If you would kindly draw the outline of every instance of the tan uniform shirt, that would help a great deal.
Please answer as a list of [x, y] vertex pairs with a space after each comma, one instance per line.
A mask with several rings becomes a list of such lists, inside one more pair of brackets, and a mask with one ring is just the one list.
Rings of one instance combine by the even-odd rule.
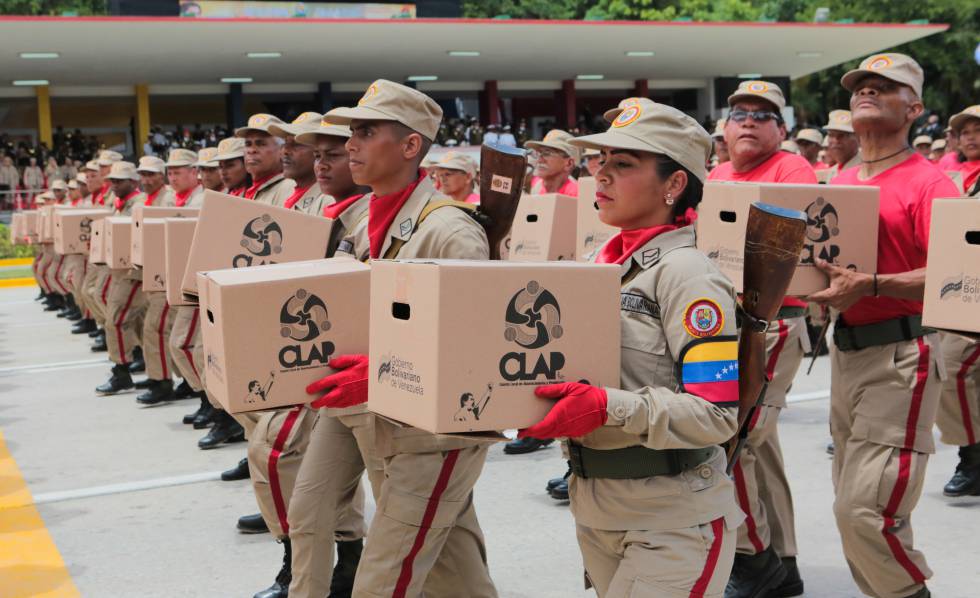
[[257, 202], [275, 206], [282, 207], [284, 200], [290, 196], [294, 190], [295, 184], [292, 180], [286, 178], [280, 173], [265, 181], [256, 193], [253, 199]]
[[[734, 286], [695, 246], [695, 232], [691, 226], [659, 235], [634, 253], [623, 267], [624, 278], [631, 267], [641, 268], [634, 278], [624, 285], [621, 292], [621, 389], [608, 388], [608, 423], [575, 442], [594, 449], [616, 449], [639, 445], [654, 449], [695, 449], [718, 445], [735, 435], [737, 424], [737, 392], [733, 403], [716, 404], [685, 391], [679, 378], [681, 355], [699, 343], [737, 339]], [[702, 466], [677, 475], [637, 479], [603, 479], [574, 477], [570, 489], [572, 510], [578, 524], [606, 530], [659, 530], [689, 527], [725, 517], [733, 530], [743, 516], [734, 499], [733, 485], [724, 472], [725, 458], [720, 446], [710, 467]], [[723, 319], [708, 328], [709, 336], [688, 323], [695, 305], [705, 298], [719, 308]]]
[[[115, 215], [131, 216], [134, 205], [141, 205], [145, 203], [146, 198], [146, 194], [142, 192], [138, 192], [130, 198]], [[113, 195], [111, 200], [112, 202], [112, 207], [115, 208], [115, 196]], [[106, 205], [110, 205], [108, 195], [107, 193]]]
[[[394, 219], [380, 253], [385, 257], [394, 239], [405, 241], [394, 258], [470, 259], [489, 260], [488, 242], [484, 229], [469, 215], [457, 208], [447, 207], [432, 211], [416, 229], [417, 218], [429, 202], [449, 199], [444, 195], [436, 191], [430, 179], [424, 177]], [[457, 449], [475, 445], [480, 441], [459, 437], [439, 436], [411, 427], [399, 427], [379, 419], [376, 429], [379, 455], [383, 457], [398, 453], [426, 452]], [[335, 255], [353, 257], [362, 261], [370, 260], [370, 250], [367, 218], [361, 218], [341, 241]], [[366, 404], [343, 409], [329, 409], [326, 415], [335, 416], [365, 413]], [[373, 194], [367, 194], [361, 201], [365, 210]]]
[[[292, 209], [311, 215], [318, 216], [322, 216], [324, 207], [333, 203], [332, 198], [321, 193], [318, 186], [315, 182], [296, 202], [292, 207]], [[282, 207], [285, 207], [284, 199]], [[294, 184], [294, 192], [295, 190], [295, 182]]]

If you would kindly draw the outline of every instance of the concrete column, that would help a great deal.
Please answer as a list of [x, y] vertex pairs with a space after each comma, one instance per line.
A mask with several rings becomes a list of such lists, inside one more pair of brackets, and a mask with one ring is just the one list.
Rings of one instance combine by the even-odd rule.
[[333, 108], [334, 104], [332, 96], [332, 83], [328, 81], [318, 82], [318, 88], [315, 99], [318, 111], [323, 114], [324, 114]]
[[150, 129], [150, 109], [149, 102], [148, 85], [144, 84], [138, 84], [134, 86], [136, 101], [135, 154], [141, 158], [143, 155], [143, 147], [149, 135]]
[[556, 92], [557, 107], [556, 120], [558, 127], [567, 130], [573, 127], [576, 121], [576, 103], [575, 80], [563, 80], [561, 89]]
[[226, 96], [226, 112], [228, 129], [233, 130], [246, 124], [245, 117], [243, 111], [243, 91], [242, 84], [238, 83], [231, 83]]
[[647, 79], [639, 79], [635, 81], [633, 91], [633, 97], [649, 98], [649, 83]]
[[[38, 121], [37, 126], [39, 142], [44, 143], [49, 149], [53, 149], [52, 122], [49, 88], [47, 85], [35, 87], [37, 102], [37, 107]], [[44, 164], [38, 164], [43, 168]]]
[[499, 108], [499, 101], [498, 82], [495, 80], [488, 80], [484, 82], [484, 89], [479, 94], [479, 108], [481, 125], [485, 127], [491, 124], [500, 124], [501, 118]]

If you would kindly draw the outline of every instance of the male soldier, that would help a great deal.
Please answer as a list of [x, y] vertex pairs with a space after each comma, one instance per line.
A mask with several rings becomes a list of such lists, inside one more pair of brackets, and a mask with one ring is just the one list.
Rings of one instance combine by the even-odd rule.
[[823, 139], [823, 135], [819, 130], [811, 128], [798, 130], [795, 140], [800, 152], [800, 155], [806, 159], [814, 170], [824, 169], [829, 166], [820, 162], [819, 157]]
[[715, 155], [717, 158], [717, 164], [721, 164], [729, 161], [730, 159], [728, 147], [725, 138], [725, 133], [726, 119], [722, 118], [717, 121], [715, 129], [712, 134]]
[[830, 287], [808, 298], [839, 311], [831, 359], [831, 431], [835, 448], [833, 460], [834, 510], [845, 556], [860, 591], [881, 598], [925, 598], [931, 595], [924, 583], [931, 575], [923, 554], [912, 546], [911, 514], [920, 497], [929, 454], [934, 452], [933, 430], [944, 373], [938, 356], [938, 335], [922, 328], [921, 316], [932, 199], [959, 195], [954, 183], [925, 158], [908, 149], [909, 130], [924, 109], [921, 99], [923, 71], [911, 57], [890, 52], [869, 57], [840, 80], [849, 92], [854, 127], [862, 150], [862, 166], [842, 172], [830, 184], [874, 186], [880, 189], [878, 272], [871, 274], [858, 273], [820, 261], [816, 265], [830, 277]]
[[[311, 453], [331, 456], [315, 464], [324, 468], [312, 475], [304, 466], [295, 491], [312, 487], [310, 481], [322, 476], [317, 515], [298, 513], [294, 519], [298, 533], [312, 534], [333, 528], [338, 506], [355, 489], [365, 466], [376, 468], [376, 459], [384, 459], [384, 476], [368, 542], [355, 579], [353, 595], [422, 595], [443, 596], [497, 596], [487, 569], [483, 537], [473, 505], [473, 489], [487, 456], [487, 445], [476, 440], [435, 435], [410, 427], [397, 427], [366, 412], [368, 364], [367, 355], [342, 355], [329, 363], [336, 373], [306, 388], [312, 395], [327, 391], [312, 406], [331, 408], [321, 416], [318, 427], [330, 430], [316, 435], [310, 443], [329, 442], [329, 449], [311, 448]], [[380, 79], [370, 86], [355, 108], [336, 108], [326, 116], [333, 122], [350, 125], [353, 135], [347, 143], [351, 173], [355, 182], [372, 188], [368, 217], [357, 222], [338, 247], [337, 254], [363, 260], [385, 258], [430, 258], [489, 259], [489, 246], [484, 229], [456, 203], [436, 204], [445, 200], [419, 168], [438, 131], [443, 112], [436, 102], [417, 90]], [[316, 560], [297, 567], [322, 572], [319, 583], [295, 591], [301, 596], [323, 596], [332, 554], [321, 538], [321, 553], [305, 555]], [[369, 470], [373, 487], [380, 476]]]
[[271, 205], [282, 206], [284, 199], [292, 195], [294, 184], [283, 176], [280, 150], [283, 140], [272, 135], [269, 130], [271, 125], [285, 125], [283, 121], [272, 115], [259, 113], [251, 116], [246, 126], [236, 129], [235, 136], [245, 140], [244, 158], [245, 167], [252, 179], [252, 185], [244, 191], [242, 197]]
[[140, 178], [140, 188], [145, 195], [144, 206], [168, 207], [173, 205], [173, 196], [165, 185], [165, 174], [166, 166], [163, 160], [154, 156], [144, 156], [140, 160], [136, 170]]
[[69, 205], [76, 206], [81, 202], [82, 197], [78, 180], [74, 178], [67, 182], [68, 190], [68, 195]]
[[959, 170], [959, 143], [958, 136], [953, 130], [951, 126], [947, 126], [944, 130], [944, 135], [946, 142], [944, 153], [937, 164], [942, 171]]
[[[806, 303], [794, 298], [787, 298], [767, 334], [767, 373], [771, 379], [764, 403], [753, 422], [746, 445], [733, 471], [739, 503], [747, 518], [739, 530], [737, 552], [730, 582], [725, 594], [726, 598], [745, 598], [765, 595], [770, 590], [774, 596], [795, 596], [802, 593], [803, 587], [796, 564], [796, 547], [792, 499], [785, 473], [777, 429], [778, 414], [786, 407], [786, 396], [809, 344], [804, 316]], [[816, 176], [809, 162], [803, 157], [780, 150], [780, 142], [787, 135], [781, 112], [785, 107], [784, 95], [777, 85], [764, 81], [744, 81], [728, 99], [730, 111], [725, 128], [725, 136], [731, 159], [709, 173], [708, 181], [732, 181], [817, 184]]]
[[[141, 289], [142, 281], [132, 275], [129, 268], [118, 268], [110, 270], [105, 316], [105, 334], [108, 346], [110, 359], [114, 364], [109, 380], [95, 388], [100, 395], [111, 395], [133, 388], [130, 366], [136, 357], [136, 349], [139, 344], [146, 304], [144, 295]], [[133, 163], [120, 161], [112, 164], [107, 177], [112, 184], [114, 196], [113, 206], [116, 214], [130, 215], [134, 205], [145, 200], [145, 196], [138, 189], [139, 176]]]
[[950, 121], [959, 151], [965, 160], [949, 170], [959, 170], [962, 175], [965, 195], [972, 197], [980, 197], [980, 105], [974, 105], [953, 116]]
[[[89, 267], [84, 279], [82, 296], [98, 327], [93, 336], [95, 341], [91, 348], [93, 352], [107, 351], [107, 344], [105, 334], [105, 312], [110, 273], [109, 268], [103, 264], [94, 264]], [[86, 184], [91, 196], [92, 207], [104, 207], [108, 198], [110, 208], [114, 199], [109, 181], [105, 177], [111, 167], [112, 162], [121, 160], [115, 152], [102, 151], [97, 158], [87, 162], [83, 169], [86, 180]], [[108, 167], [100, 164], [100, 160], [108, 163]]]
[[918, 135], [913, 141], [912, 145], [917, 153], [918, 153], [927, 160], [931, 151], [931, 146], [933, 141], [931, 137], [927, 135]]
[[535, 175], [531, 181], [531, 194], [559, 193], [574, 197], [578, 196], [577, 182], [571, 175], [581, 159], [581, 150], [567, 142], [574, 136], [562, 130], [555, 129], [548, 132], [542, 141], [528, 141], [524, 146], [535, 151], [538, 159], [534, 171]]
[[288, 124], [274, 124], [269, 127], [269, 133], [284, 141], [281, 147], [281, 159], [284, 177], [294, 182], [294, 190], [290, 195], [284, 198], [279, 206], [288, 209], [295, 209], [311, 215], [322, 215], [325, 200], [317, 184], [314, 169], [315, 156], [313, 147], [298, 143], [296, 139], [299, 134], [315, 131], [320, 127], [322, 115], [315, 112], [305, 112]]
[[167, 177], [173, 193], [173, 206], [178, 207], [199, 207], [203, 199], [204, 188], [199, 184], [197, 169], [195, 165], [198, 160], [198, 155], [193, 151], [181, 148], [171, 150], [166, 163]]
[[100, 205], [106, 205], [111, 207], [115, 197], [111, 183], [108, 179], [112, 164], [122, 160], [122, 155], [117, 152], [110, 150], [101, 150], [98, 155], [97, 162], [99, 170], [99, 176], [98, 180], [101, 185], [99, 191], [94, 199]]
[[595, 173], [600, 169], [601, 153], [597, 150], [590, 148], [583, 150], [584, 167], [589, 176], [595, 176]]
[[833, 110], [828, 116], [829, 122], [824, 127], [827, 131], [828, 140], [827, 153], [835, 162], [834, 169], [836, 174], [861, 164], [859, 145], [851, 123], [851, 114], [849, 110]]
[[208, 147], [201, 149], [198, 153], [198, 160], [194, 165], [197, 169], [201, 185], [206, 190], [210, 190], [222, 192], [224, 189], [219, 170], [219, 164], [214, 158], [218, 152], [218, 147]]

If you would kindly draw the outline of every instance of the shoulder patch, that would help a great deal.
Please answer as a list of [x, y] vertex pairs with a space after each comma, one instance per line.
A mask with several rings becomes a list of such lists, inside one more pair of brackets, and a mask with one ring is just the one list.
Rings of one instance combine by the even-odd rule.
[[642, 251], [641, 256], [641, 264], [644, 268], [654, 263], [660, 259], [660, 248], [650, 248]]
[[646, 315], [657, 319], [661, 319], [661, 312], [659, 304], [657, 302], [639, 294], [625, 292], [621, 292], [621, 310]]
[[684, 329], [692, 336], [696, 338], [703, 338], [718, 335], [724, 327], [724, 315], [719, 305], [713, 300], [706, 298], [700, 298], [689, 303], [684, 313]]

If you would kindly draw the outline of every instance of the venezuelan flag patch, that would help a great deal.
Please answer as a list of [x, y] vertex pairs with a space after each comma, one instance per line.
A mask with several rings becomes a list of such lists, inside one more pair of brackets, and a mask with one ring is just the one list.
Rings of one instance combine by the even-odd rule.
[[738, 386], [739, 374], [737, 337], [731, 336], [719, 336], [695, 340], [685, 346], [681, 353], [678, 366], [679, 370], [678, 378], [684, 392], [698, 396], [714, 404], [725, 407], [738, 405]]

